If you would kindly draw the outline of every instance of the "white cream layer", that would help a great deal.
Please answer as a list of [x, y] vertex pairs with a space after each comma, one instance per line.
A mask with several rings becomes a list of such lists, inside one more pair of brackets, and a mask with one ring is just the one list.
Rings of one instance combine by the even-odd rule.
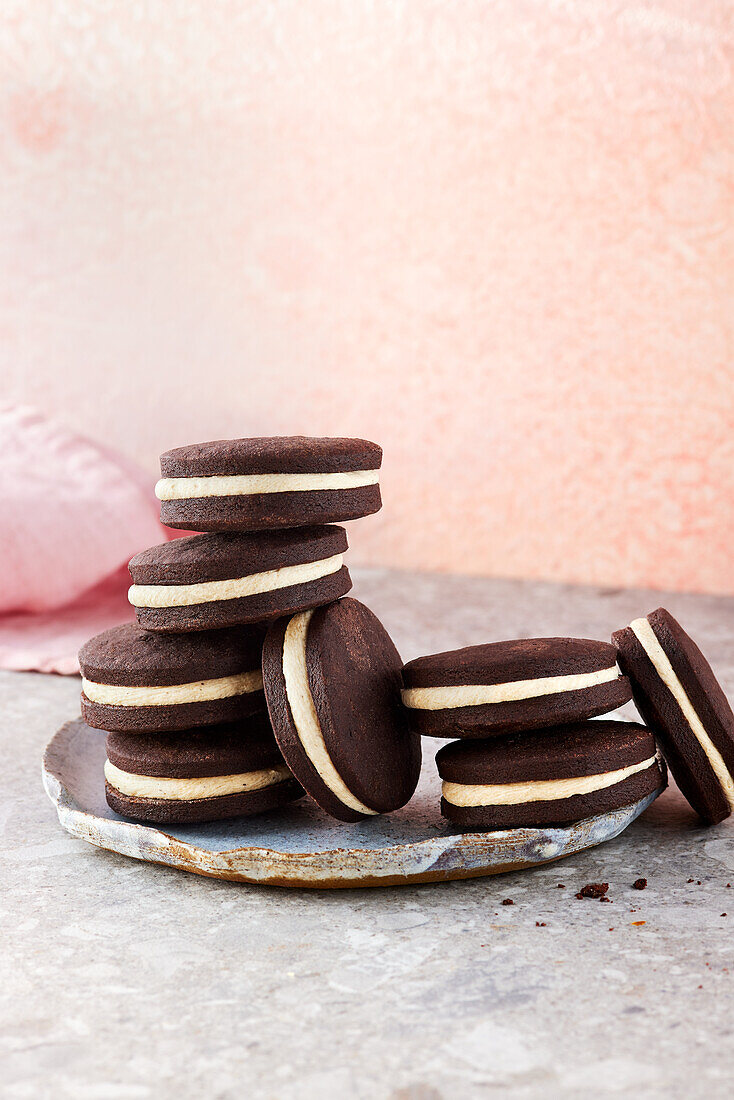
[[314, 562], [297, 564], [238, 578], [181, 585], [132, 585], [128, 592], [129, 603], [137, 607], [162, 608], [188, 606], [216, 601], [241, 598], [269, 592], [299, 584], [307, 583], [337, 573], [343, 566], [343, 555], [339, 554]]
[[511, 805], [564, 799], [577, 795], [587, 794], [610, 787], [637, 773], [647, 769], [657, 762], [654, 756], [644, 762], [606, 773], [588, 776], [565, 779], [533, 781], [505, 784], [469, 785], [444, 781], [442, 785], [442, 796], [453, 805], [466, 807]]
[[122, 794], [134, 797], [176, 800], [186, 800], [208, 798], [260, 790], [292, 777], [289, 769], [284, 765], [239, 774], [198, 778], [183, 778], [153, 777], [129, 773], [118, 768], [107, 759], [104, 766], [105, 777], [110, 785]]
[[299, 740], [309, 760], [328, 789], [347, 807], [362, 814], [371, 815], [378, 813], [365, 805], [352, 794], [333, 764], [324, 740], [308, 681], [306, 650], [308, 628], [313, 611], [309, 610], [291, 617], [285, 632], [283, 647], [282, 664], [287, 700]]
[[730, 808], [734, 811], [734, 780], [725, 763], [721, 754], [712, 741], [671, 664], [647, 618], [638, 618], [631, 623], [630, 627], [652, 664], [659, 677], [671, 693], [681, 710], [693, 734], [699, 743], [724, 793]]
[[130, 686], [101, 684], [90, 681], [82, 677], [82, 688], [85, 696], [90, 702], [116, 706], [165, 706], [217, 700], [261, 690], [263, 686], [261, 669], [219, 678], [180, 684], [157, 686]]
[[403, 704], [411, 708], [431, 711], [518, 701], [588, 688], [616, 680], [620, 675], [616, 665], [611, 668], [589, 673], [536, 678], [490, 685], [440, 686], [402, 689]]
[[379, 470], [364, 470], [329, 473], [288, 473], [221, 475], [171, 478], [160, 478], [155, 487], [155, 494], [159, 500], [176, 500], [218, 496], [247, 495], [294, 492], [352, 489], [377, 484], [379, 480]]

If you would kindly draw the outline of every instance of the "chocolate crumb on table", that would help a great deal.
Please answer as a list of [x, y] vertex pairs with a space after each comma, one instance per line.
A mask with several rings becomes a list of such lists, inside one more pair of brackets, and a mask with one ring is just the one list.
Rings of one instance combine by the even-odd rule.
[[509, 898], [505, 898], [501, 904], [504, 906], [511, 905], [515, 904], [513, 900]]
[[633, 884], [633, 888], [637, 890], [642, 890], [646, 889], [647, 885], [647, 878], [638, 878]]
[[580, 891], [575, 896], [580, 899], [585, 898], [600, 899], [608, 892], [609, 883], [589, 883], [583, 886]]

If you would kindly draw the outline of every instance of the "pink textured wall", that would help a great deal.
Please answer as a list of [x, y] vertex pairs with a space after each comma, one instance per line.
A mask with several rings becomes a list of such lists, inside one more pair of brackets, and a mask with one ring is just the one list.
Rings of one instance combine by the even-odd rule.
[[734, 12], [729, 0], [608, 3], [604, 0], [448, 0], [210, 3], [205, 0], [152, 0], [145, 4], [8, 0], [0, 27], [0, 363], [6, 396], [33, 403], [126, 452], [155, 474], [157, 453], [168, 446], [218, 436], [294, 432], [367, 435], [385, 445], [384, 511], [351, 529], [355, 556], [364, 561], [414, 567], [734, 591], [734, 366], [732, 362], [734, 99]]

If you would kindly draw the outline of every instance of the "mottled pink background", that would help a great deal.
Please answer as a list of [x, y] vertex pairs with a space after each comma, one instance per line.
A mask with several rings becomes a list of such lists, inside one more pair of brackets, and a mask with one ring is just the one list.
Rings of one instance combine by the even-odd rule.
[[78, 0], [6, 0], [0, 31], [0, 350], [4, 397], [32, 403], [138, 460], [154, 478], [160, 449], [211, 437], [289, 432], [366, 435], [385, 446], [384, 511], [351, 529], [357, 560], [408, 567], [734, 592], [734, 368], [732, 362], [734, 99], [734, 9], [730, 1], [442, 0], [309, 2], [166, 0], [114, 5]]

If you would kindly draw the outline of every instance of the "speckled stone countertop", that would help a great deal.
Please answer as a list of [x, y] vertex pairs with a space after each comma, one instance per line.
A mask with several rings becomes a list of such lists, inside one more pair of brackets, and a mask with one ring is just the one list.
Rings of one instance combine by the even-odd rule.
[[[40, 757], [57, 726], [78, 712], [78, 680], [3, 672], [0, 676], [3, 749], [0, 814], [0, 919], [0, 1096], [19, 1099], [127, 1100], [247, 1097], [251, 1100], [453, 1100], [457, 1097], [729, 1097], [734, 1049], [734, 824], [704, 829], [673, 787], [619, 839], [555, 865], [496, 878], [413, 887], [323, 893], [236, 885], [141, 863], [94, 848], [63, 833], [40, 783]], [[700, 643], [730, 693], [734, 692], [734, 600], [400, 573], [358, 573], [355, 591], [385, 621], [405, 659], [427, 652], [511, 636], [567, 634], [600, 638], [664, 602]], [[608, 880], [612, 905], [573, 897], [582, 883]], [[650, 883], [643, 893], [631, 887], [641, 875]]]

